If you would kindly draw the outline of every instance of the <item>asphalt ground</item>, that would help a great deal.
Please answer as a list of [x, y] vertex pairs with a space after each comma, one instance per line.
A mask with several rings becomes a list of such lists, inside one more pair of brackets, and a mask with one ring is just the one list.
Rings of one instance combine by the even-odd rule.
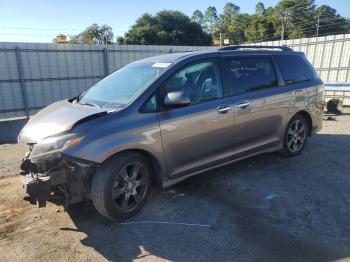
[[87, 202], [75, 205], [65, 212], [62, 207], [53, 203], [48, 203], [46, 208], [37, 208], [26, 201], [19, 185], [18, 168], [24, 150], [21, 145], [10, 144], [0, 145], [0, 253], [1, 261], [128, 261], [132, 260], [153, 261], [330, 261], [350, 258], [350, 114], [346, 113], [331, 120], [324, 120], [322, 132], [310, 138], [303, 154], [292, 158], [284, 158], [275, 153], [261, 155], [196, 176], [166, 190], [155, 189], [151, 198], [139, 214], [126, 222], [110, 222], [98, 215], [91, 203]]

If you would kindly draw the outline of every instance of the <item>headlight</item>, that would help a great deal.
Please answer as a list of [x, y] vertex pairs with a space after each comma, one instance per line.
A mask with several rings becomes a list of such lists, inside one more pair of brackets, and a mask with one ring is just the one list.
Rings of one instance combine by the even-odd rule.
[[34, 158], [39, 157], [43, 155], [56, 152], [62, 150], [62, 149], [71, 147], [77, 144], [84, 139], [84, 136], [80, 134], [65, 134], [65, 135], [50, 137], [44, 139], [34, 146], [33, 150], [30, 155]]

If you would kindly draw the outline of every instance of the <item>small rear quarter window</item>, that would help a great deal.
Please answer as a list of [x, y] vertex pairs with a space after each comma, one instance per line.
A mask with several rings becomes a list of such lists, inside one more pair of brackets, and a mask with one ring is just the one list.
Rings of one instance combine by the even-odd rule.
[[300, 56], [294, 55], [277, 55], [276, 54], [275, 59], [278, 65], [286, 85], [302, 82], [310, 81], [314, 79], [314, 74], [313, 72], [305, 61]]
[[140, 110], [141, 113], [153, 113], [157, 111], [157, 95], [155, 94], [149, 98], [143, 105]]

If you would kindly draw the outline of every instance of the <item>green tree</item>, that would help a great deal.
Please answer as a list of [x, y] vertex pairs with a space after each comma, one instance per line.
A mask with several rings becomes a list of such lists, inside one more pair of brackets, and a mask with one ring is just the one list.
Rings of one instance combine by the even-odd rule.
[[144, 45], [148, 44], [170, 45], [211, 45], [211, 36], [204, 32], [201, 26], [197, 23], [193, 21], [186, 15], [178, 11], [165, 10], [159, 12], [154, 16], [147, 14], [142, 15], [125, 35], [124, 39], [118, 38], [118, 44], [139, 44]]
[[285, 38], [299, 38], [309, 36], [308, 32], [301, 29], [306, 25], [310, 25], [310, 20], [315, 21], [314, 17], [315, 3], [314, 5], [315, 0], [280, 0], [277, 5], [275, 9], [277, 13], [281, 18], [281, 24], [284, 23]]
[[199, 24], [203, 27], [205, 26], [204, 21], [204, 15], [200, 10], [196, 9], [193, 13], [191, 19], [193, 21]]
[[255, 14], [260, 17], [262, 17], [264, 15], [265, 11], [265, 7], [263, 3], [262, 2], [258, 2], [256, 5], [255, 11], [256, 10]]
[[120, 36], [118, 36], [116, 40], [116, 44], [121, 45], [123, 44], [125, 40], [124, 37]]
[[114, 35], [111, 27], [107, 25], [104, 25], [100, 26], [97, 24], [93, 24], [85, 29], [84, 31], [76, 35], [70, 37], [69, 43], [84, 44], [112, 44]]
[[250, 42], [259, 42], [263, 41], [268, 38], [268, 34], [271, 28], [271, 24], [268, 21], [264, 4], [262, 2], [258, 2], [255, 9], [255, 14], [254, 14], [250, 16], [250, 20], [247, 27], [244, 30], [245, 36], [247, 41]]
[[[321, 35], [325, 35], [330, 33], [331, 32], [334, 34], [342, 34], [349, 33], [350, 31], [350, 20], [340, 16], [335, 9], [334, 9], [327, 5], [322, 5], [317, 8], [315, 13], [316, 13], [317, 20], [319, 21], [319, 30], [318, 34]], [[316, 25], [316, 29], [312, 30], [311, 34], [316, 32], [317, 34], [317, 27]]]
[[[220, 33], [225, 33], [225, 38], [229, 39], [231, 44], [236, 44], [246, 42], [257, 42], [280, 39], [284, 30], [284, 39], [289, 39], [314, 36], [318, 33], [320, 35], [342, 34], [350, 33], [350, 20], [339, 15], [336, 10], [327, 5], [322, 5], [316, 8], [315, 0], [281, 0], [273, 7], [269, 7], [265, 8], [263, 2], [257, 2], [255, 9], [255, 13], [250, 15], [245, 13], [240, 13], [240, 7], [231, 2], [225, 3], [222, 13], [218, 14], [217, 10], [215, 6], [209, 6], [204, 13], [198, 9], [194, 11], [191, 18], [178, 11], [171, 11], [165, 10], [160, 12], [155, 15], [147, 14], [142, 15], [124, 36], [117, 37], [116, 44], [139, 44], [210, 45], [213, 37], [218, 39]], [[93, 24], [82, 32], [71, 37], [69, 43], [85, 43], [92, 44], [113, 43], [113, 35], [112, 28], [106, 25]]]
[[264, 23], [266, 30], [265, 37], [264, 35], [263, 41], [268, 40], [272, 40], [280, 38], [281, 26], [281, 20], [279, 16], [276, 13], [273, 7], [269, 7], [265, 10], [264, 17]]
[[245, 41], [244, 28], [247, 24], [247, 20], [250, 18], [248, 14], [239, 14], [240, 7], [230, 2], [225, 4], [223, 11], [219, 16], [219, 20], [218, 33], [224, 33], [226, 38], [230, 40], [230, 43], [240, 43]]
[[216, 32], [219, 19], [218, 17], [216, 8], [212, 6], [209, 6], [206, 10], [204, 15], [204, 19], [205, 27], [206, 28], [208, 33], [209, 33], [213, 36]]
[[230, 3], [226, 3], [223, 9], [223, 13], [219, 15], [220, 19], [220, 26], [222, 26], [224, 28], [237, 22], [238, 14], [239, 16], [240, 7], [234, 4], [229, 2]]
[[261, 17], [257, 14], [250, 16], [250, 20], [247, 27], [244, 29], [244, 33], [247, 41], [250, 42], [259, 42], [264, 41], [267, 37], [267, 28], [266, 26], [264, 17]]

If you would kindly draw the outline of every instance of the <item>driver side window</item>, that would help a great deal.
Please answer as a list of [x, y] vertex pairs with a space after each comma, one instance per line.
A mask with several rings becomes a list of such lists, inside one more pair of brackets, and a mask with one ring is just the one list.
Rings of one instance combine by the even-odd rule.
[[198, 62], [187, 66], [181, 69], [168, 79], [164, 82], [165, 93], [177, 91], [182, 91], [186, 93], [189, 97], [191, 102], [190, 104], [196, 104], [215, 99], [223, 97], [222, 86], [218, 66], [215, 61], [206, 61], [204, 62]]

